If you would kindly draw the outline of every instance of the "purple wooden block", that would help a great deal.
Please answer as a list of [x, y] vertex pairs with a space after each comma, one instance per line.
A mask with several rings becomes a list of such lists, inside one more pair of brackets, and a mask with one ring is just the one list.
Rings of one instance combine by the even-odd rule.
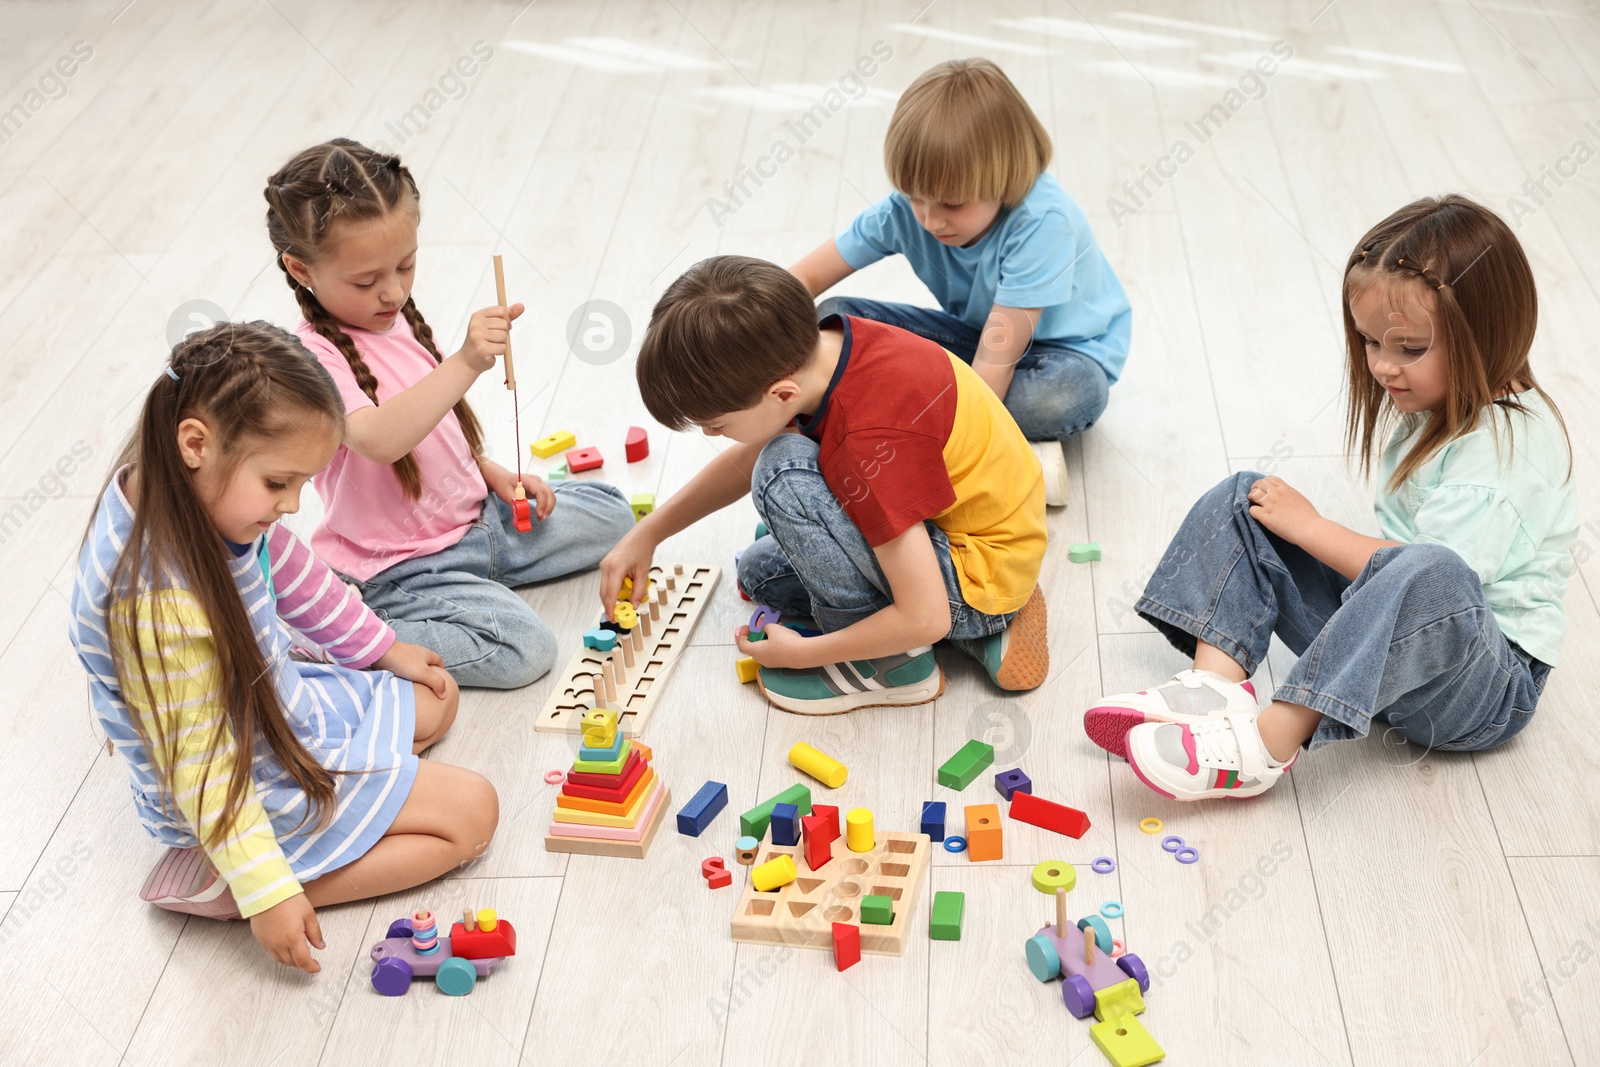
[[1016, 791], [1032, 794], [1032, 783], [1028, 776], [1019, 768], [1000, 772], [995, 775], [994, 782], [997, 790], [1006, 800], [1010, 801]]
[[[369, 955], [375, 964], [372, 977], [374, 988], [385, 995], [394, 996], [405, 992], [398, 979], [403, 973], [396, 964], [403, 964], [409, 967], [410, 975], [418, 977], [434, 977], [441, 963], [452, 958], [449, 936], [439, 936], [438, 950], [432, 954], [424, 955], [417, 952], [410, 937], [389, 937], [373, 945]], [[467, 960], [474, 966], [479, 978], [489, 975], [495, 965], [506, 957]], [[394, 987], [399, 992], [392, 992], [387, 987]]]

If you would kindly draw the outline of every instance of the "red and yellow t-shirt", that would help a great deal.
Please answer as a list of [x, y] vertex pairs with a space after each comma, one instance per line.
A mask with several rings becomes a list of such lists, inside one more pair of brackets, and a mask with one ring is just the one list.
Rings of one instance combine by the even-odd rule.
[[1042, 472], [1023, 435], [1001, 401], [970, 367], [935, 343], [901, 329], [862, 318], [832, 316], [822, 326], [842, 326], [843, 346], [837, 369], [819, 408], [809, 420], [798, 420], [801, 431], [818, 441], [820, 471], [845, 511], [873, 547], [887, 543], [918, 522], [931, 519], [947, 536], [966, 604], [989, 615], [1019, 611], [1037, 583], [1047, 541]]

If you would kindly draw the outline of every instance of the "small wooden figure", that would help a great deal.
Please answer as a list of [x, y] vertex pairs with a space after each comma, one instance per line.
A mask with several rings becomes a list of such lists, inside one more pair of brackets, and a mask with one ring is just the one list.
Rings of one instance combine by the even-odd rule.
[[531, 532], [532, 526], [532, 511], [526, 496], [525, 487], [519, 482], [514, 489], [514, 497], [512, 505], [514, 528], [520, 532]]

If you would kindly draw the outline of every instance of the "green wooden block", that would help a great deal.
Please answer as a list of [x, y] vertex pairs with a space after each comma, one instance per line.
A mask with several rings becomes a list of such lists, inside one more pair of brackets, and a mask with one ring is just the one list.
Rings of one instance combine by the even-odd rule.
[[805, 784], [796, 784], [740, 816], [741, 834], [760, 839], [765, 835], [770, 822], [773, 808], [778, 804], [783, 803], [795, 804], [800, 815], [809, 815], [812, 811], [811, 791]]
[[893, 925], [893, 899], [884, 895], [867, 895], [862, 898], [860, 912], [861, 922], [865, 924], [884, 925]]
[[934, 894], [930, 918], [930, 938], [936, 940], [957, 941], [961, 940], [961, 927], [964, 909], [964, 892], [940, 891]]
[[575, 760], [572, 768], [574, 772], [583, 773], [613, 775], [620, 774], [629, 756], [632, 746], [631, 739], [625, 739], [621, 747], [619, 755], [616, 759], [608, 761], [594, 761], [579, 759]]
[[1097, 542], [1088, 542], [1086, 543], [1074, 543], [1069, 546], [1069, 558], [1072, 563], [1083, 563], [1101, 560], [1101, 549]]
[[980, 773], [992, 764], [994, 757], [994, 750], [992, 746], [976, 740], [971, 740], [938, 769], [937, 780], [940, 785], [959, 790], [966, 788]]
[[546, 481], [566, 480], [568, 477], [568, 472], [565, 463], [552, 470], [545, 475]]

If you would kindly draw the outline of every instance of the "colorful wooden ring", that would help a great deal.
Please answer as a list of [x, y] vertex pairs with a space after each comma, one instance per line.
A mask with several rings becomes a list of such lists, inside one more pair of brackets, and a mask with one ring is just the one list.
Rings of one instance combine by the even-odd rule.
[[1191, 846], [1184, 846], [1176, 851], [1175, 857], [1180, 863], [1189, 864], [1193, 864], [1197, 862], [1199, 858], [1199, 854], [1198, 850]]
[[1116, 958], [1125, 954], [1126, 950], [1124, 944], [1119, 940], [1113, 938], [1113, 951], [1109, 954], [1112, 958]]
[[1071, 864], [1060, 860], [1047, 860], [1038, 864], [1033, 868], [1031, 877], [1034, 888], [1042, 893], [1053, 895], [1058, 888], [1063, 888], [1070, 892], [1076, 885], [1076, 870]]
[[1102, 874], [1107, 874], [1113, 872], [1116, 867], [1115, 861], [1111, 857], [1102, 856], [1094, 859], [1091, 864], [1091, 869], [1097, 873]]
[[548, 784], [561, 784], [565, 782], [566, 772], [558, 769], [552, 769], [544, 773], [544, 781]]
[[1170, 853], [1175, 853], [1186, 847], [1186, 841], [1180, 836], [1174, 835], [1170, 835], [1162, 839], [1161, 845], [1162, 849]]
[[964, 838], [957, 836], [949, 836], [944, 839], [944, 847], [947, 852], [958, 853], [967, 850], [967, 842]]
[[1160, 832], [1163, 827], [1163, 822], [1159, 818], [1151, 817], [1142, 818], [1139, 824], [1140, 830], [1146, 834], [1154, 835]]
[[1100, 909], [1100, 914], [1107, 919], [1114, 919], [1121, 918], [1124, 914], [1124, 907], [1119, 901], [1111, 900], [1103, 903]]
[[1089, 915], [1079, 920], [1077, 924], [1079, 929], [1087, 934], [1092, 929], [1098, 948], [1104, 953], [1111, 953], [1113, 946], [1113, 942], [1109, 928], [1099, 915]]

